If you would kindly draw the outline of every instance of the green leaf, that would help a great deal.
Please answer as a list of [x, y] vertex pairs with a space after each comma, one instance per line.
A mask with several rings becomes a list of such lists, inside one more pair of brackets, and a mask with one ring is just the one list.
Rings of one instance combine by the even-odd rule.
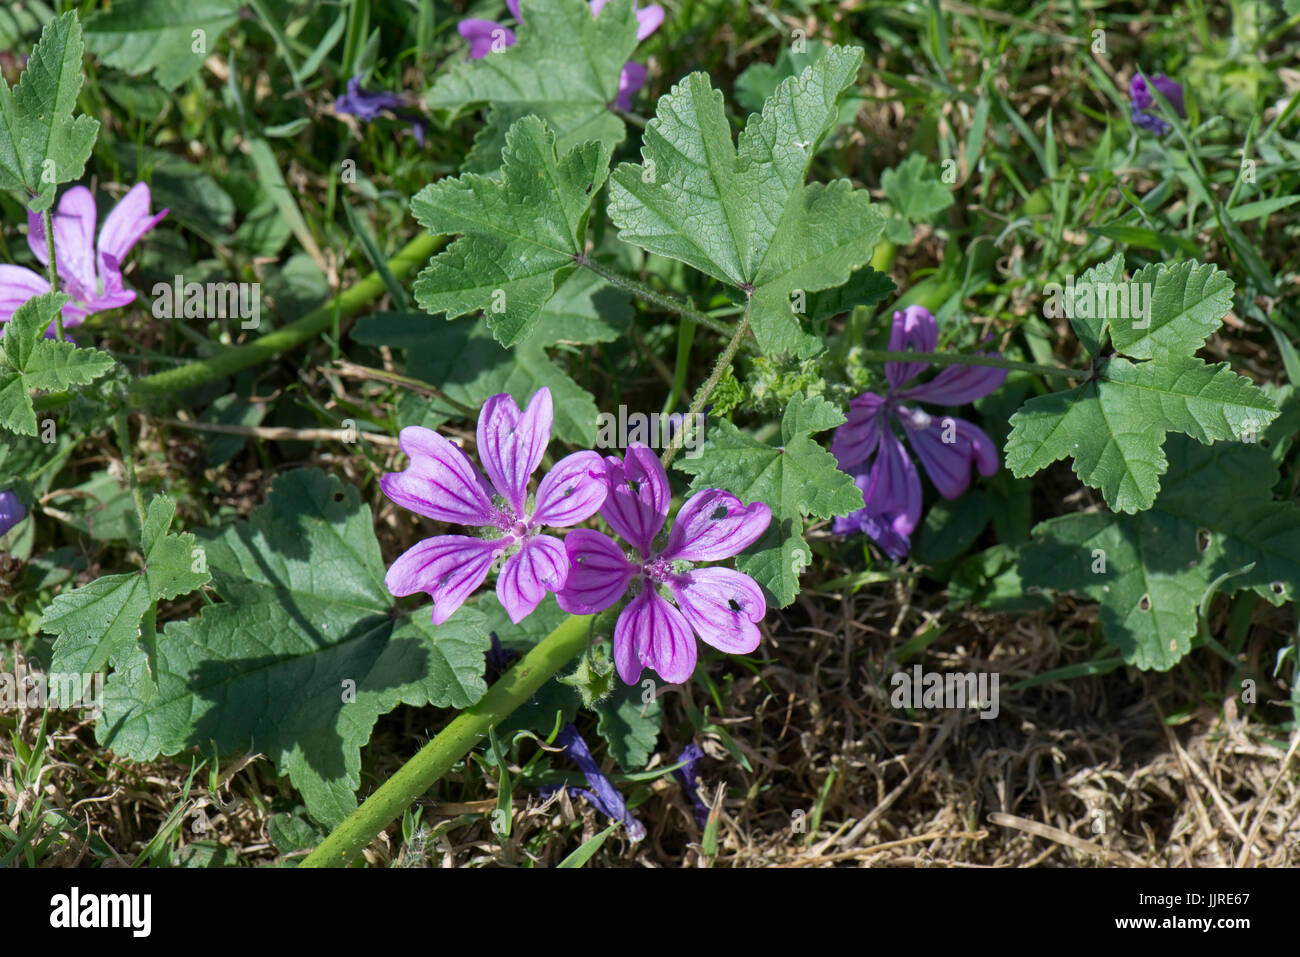
[[12, 89], [0, 78], [0, 188], [24, 192], [29, 209], [40, 212], [50, 207], [58, 184], [80, 179], [100, 126], [96, 120], [84, 115], [72, 118], [83, 79], [81, 60], [83, 51], [81, 26], [75, 12], [69, 12], [45, 25], [16, 87]]
[[238, 22], [241, 3], [237, 0], [115, 0], [110, 9], [97, 12], [87, 19], [85, 29], [88, 48], [103, 62], [135, 77], [152, 71], [157, 82], [167, 90], [174, 90], [197, 72], [223, 32]]
[[467, 162], [467, 168], [483, 171], [499, 165], [504, 132], [526, 115], [539, 116], [556, 135], [561, 154], [582, 143], [595, 140], [611, 151], [624, 137], [624, 124], [607, 106], [617, 98], [620, 74], [636, 47], [637, 23], [633, 0], [610, 0], [595, 18], [585, 0], [527, 0], [524, 22], [516, 29], [518, 43], [482, 58], [458, 62], [440, 77], [424, 99], [431, 108], [457, 111], [480, 105], [489, 105], [492, 110]]
[[1206, 447], [1179, 435], [1169, 441], [1170, 472], [1152, 509], [1133, 516], [1094, 512], [1059, 516], [1035, 528], [1035, 542], [1023, 548], [1019, 568], [1024, 583], [1080, 593], [1100, 603], [1099, 615], [1105, 639], [1138, 668], [1166, 670], [1187, 653], [1197, 629], [1198, 607], [1210, 587], [1225, 574], [1219, 588], [1227, 594], [1248, 588], [1276, 605], [1295, 600], [1300, 583], [1300, 506], [1272, 499], [1279, 473], [1267, 450], [1257, 445], [1220, 443]]
[[426, 607], [406, 618], [395, 612], [384, 582], [385, 568], [368, 510], [356, 490], [317, 470], [297, 470], [278, 477], [266, 502], [245, 520], [218, 531], [200, 531], [221, 603], [206, 607], [197, 618], [169, 623], [158, 643], [157, 690], [149, 688], [141, 655], [113, 673], [105, 687], [105, 714], [97, 729], [101, 742], [137, 761], [196, 747], [227, 753], [252, 750], [268, 755], [298, 788], [314, 818], [333, 825], [353, 809], [360, 780], [360, 752], [378, 717], [400, 704], [465, 708], [485, 694], [483, 654], [490, 645], [481, 612], [466, 606], [444, 625], [432, 626]]
[[595, 707], [598, 717], [597, 732], [607, 743], [610, 753], [624, 771], [640, 770], [645, 767], [655, 749], [662, 722], [662, 707], [657, 697], [647, 704], [642, 701], [642, 689], [640, 685], [625, 685], [618, 681], [618, 687], [609, 699]]
[[1100, 490], [1108, 505], [1121, 512], [1132, 512], [1151, 507], [1168, 464], [1162, 449], [1168, 432], [1181, 432], [1206, 443], [1244, 438], [1263, 429], [1278, 413], [1265, 392], [1231, 371], [1226, 362], [1213, 367], [1194, 357], [1136, 364], [1117, 356], [1108, 361], [1101, 378], [1076, 388], [1031, 399], [1010, 419], [1013, 428], [1006, 445], [1006, 465], [1018, 478], [1034, 473], [1059, 459], [1072, 458], [1074, 471], [1084, 483]]
[[621, 164], [611, 176], [609, 212], [623, 240], [685, 263], [747, 294], [750, 321], [760, 345], [766, 352], [793, 352], [804, 358], [822, 350], [823, 342], [802, 329], [792, 306], [797, 293], [835, 288], [847, 282], [854, 271], [868, 262], [885, 224], [864, 190], [854, 190], [847, 180], [807, 185], [804, 181], [819, 142], [835, 127], [838, 97], [854, 83], [863, 55], [861, 48], [833, 47], [798, 77], [781, 83], [760, 114], [751, 116], [734, 147], [720, 92], [711, 88], [707, 74], [691, 73], [658, 103], [657, 115], [644, 132], [641, 165]]
[[954, 201], [950, 188], [937, 180], [924, 179], [928, 160], [921, 154], [917, 153], [910, 156], [897, 167], [883, 172], [880, 179], [881, 187], [892, 204], [904, 218], [913, 223], [927, 221], [931, 217], [952, 205]]
[[[1213, 366], [1191, 356], [1220, 324], [1231, 303], [1231, 282], [1220, 270], [1190, 263], [1156, 264], [1138, 271], [1121, 296], [1120, 256], [1084, 274], [1089, 284], [1064, 293], [1070, 321], [1090, 352], [1098, 349], [1107, 332], [1120, 355], [1095, 360], [1091, 379], [1073, 389], [1032, 398], [1011, 417], [1012, 430], [1005, 445], [1006, 465], [1017, 478], [1029, 475], [1060, 459], [1072, 458], [1074, 471], [1084, 483], [1100, 490], [1110, 508], [1129, 513], [1152, 506], [1168, 463], [1162, 450], [1168, 432], [1186, 433], [1204, 443], [1250, 437], [1264, 429], [1279, 413], [1269, 396], [1223, 363]], [[1131, 303], [1134, 286], [1145, 287], [1143, 318], [1123, 319], [1120, 303]]]
[[43, 338], [45, 333], [69, 297], [63, 293], [51, 292], [33, 298], [19, 306], [4, 327], [4, 334], [0, 339], [3, 364], [0, 368], [0, 426], [23, 435], [37, 436], [37, 422], [31, 396], [31, 391], [63, 391], [74, 385], [84, 385], [107, 373], [114, 365], [113, 359], [105, 353], [92, 348], [79, 348], [69, 342]]
[[413, 285], [417, 303], [431, 314], [445, 313], [448, 319], [482, 311], [497, 340], [507, 348], [525, 339], [535, 326], [543, 309], [561, 283], [576, 267], [574, 257], [584, 251], [589, 205], [608, 174], [609, 149], [593, 141], [573, 148], [561, 158], [556, 151], [554, 136], [538, 118], [528, 117], [515, 124], [508, 135], [502, 181], [470, 173], [426, 186], [412, 199], [411, 208], [417, 220], [434, 234], [460, 234], [460, 238], [431, 260]]
[[676, 468], [693, 476], [690, 489], [720, 488], [736, 494], [745, 504], [761, 500], [770, 506], [774, 520], [765, 535], [737, 559], [737, 568], [753, 577], [782, 608], [795, 599], [801, 569], [811, 563], [811, 550], [802, 537], [804, 516], [809, 515], [822, 519], [850, 513], [863, 507], [862, 493], [849, 475], [839, 469], [834, 457], [812, 438], [813, 434], [837, 427], [846, 419], [829, 401], [796, 393], [789, 402], [783, 415], [780, 447], [757, 441], [724, 419], [710, 425], [708, 438], [698, 459], [678, 458]]
[[[469, 322], [440, 323], [422, 314], [381, 313], [359, 320], [351, 335], [358, 342], [407, 350], [406, 375], [439, 386], [452, 400], [477, 408], [491, 395], [507, 391], [522, 404], [540, 387], [550, 387], [555, 408], [554, 435], [563, 441], [588, 447], [595, 441], [599, 411], [593, 396], [571, 379], [563, 367], [548, 354], [556, 344], [612, 341], [626, 325], [631, 311], [626, 299], [589, 271], [583, 269], [569, 277], [542, 311], [532, 334], [512, 349], [502, 348], [482, 324]], [[435, 409], [449, 416], [461, 414], [445, 403], [412, 395], [413, 408]]]
[[176, 501], [163, 494], [151, 500], [142, 534], [144, 567], [138, 572], [105, 576], [56, 597], [46, 609], [40, 625], [46, 633], [57, 636], [50, 670], [58, 672], [93, 673], [108, 663], [120, 664], [138, 650], [143, 615], [159, 600], [171, 600], [203, 586], [211, 579], [194, 535], [188, 533], [174, 534], [168, 532], [176, 511]]

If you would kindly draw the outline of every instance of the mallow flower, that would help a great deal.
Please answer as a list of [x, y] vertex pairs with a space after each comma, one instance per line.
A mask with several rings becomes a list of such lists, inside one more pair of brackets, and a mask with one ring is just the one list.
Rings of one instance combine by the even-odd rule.
[[0, 536], [5, 535], [27, 516], [27, 509], [18, 498], [17, 494], [11, 490], [0, 491]]
[[[922, 401], [951, 406], [963, 405], [995, 391], [1007, 377], [1006, 369], [965, 365], [948, 366], [930, 381], [906, 388], [930, 363], [891, 361], [884, 364], [888, 389], [884, 396], [870, 391], [852, 400], [846, 422], [835, 430], [831, 447], [841, 469], [851, 475], [864, 496], [864, 508], [834, 521], [833, 530], [840, 535], [860, 530], [872, 537], [895, 561], [903, 559], [910, 549], [910, 537], [921, 516], [922, 490], [916, 466], [890, 424], [896, 421], [941, 496], [953, 500], [968, 489], [972, 462], [984, 476], [995, 474], [999, 464], [996, 447], [986, 433], [969, 421], [951, 416], [933, 415], [914, 403]], [[910, 306], [894, 313], [889, 351], [934, 352], [938, 338], [937, 320], [922, 306]]]
[[706, 825], [710, 809], [700, 796], [697, 781], [699, 774], [698, 764], [706, 754], [698, 744], [690, 742], [677, 757], [676, 762], [683, 765], [672, 772], [690, 799], [694, 817], [698, 826], [702, 828]]
[[[513, 45], [517, 40], [513, 31], [494, 21], [472, 18], [467, 18], [458, 23], [458, 31], [470, 44], [469, 59], [478, 59]], [[619, 110], [630, 111], [632, 98], [645, 84], [647, 72], [642, 64], [630, 61], [622, 69], [615, 105]], [[635, 10], [638, 23], [637, 42], [643, 41], [661, 25], [665, 16], [664, 9], [656, 3]], [[506, 0], [506, 4], [515, 20], [522, 24], [523, 18], [520, 8], [520, 0]], [[608, 0], [588, 0], [593, 17], [598, 16]]]
[[667, 683], [680, 683], [692, 676], [697, 660], [696, 637], [726, 653], [745, 654], [753, 651], [761, 640], [757, 625], [767, 611], [761, 588], [747, 575], [722, 567], [694, 568], [695, 563], [729, 559], [757, 540], [770, 524], [770, 508], [760, 501], [745, 507], [735, 495], [719, 489], [700, 490], [683, 504], [665, 541], [657, 541], [667, 519], [671, 495], [663, 465], [645, 445], [633, 443], [622, 461], [612, 455], [605, 460], [608, 494], [599, 514], [633, 550], [629, 553], [604, 534], [586, 528], [573, 531], [564, 540], [570, 563], [569, 580], [556, 596], [560, 607], [574, 614], [596, 613], [613, 605], [630, 590], [633, 598], [619, 614], [613, 637], [615, 665], [624, 683], [635, 684], [644, 666], [656, 671]]
[[[64, 193], [52, 218], [57, 272], [61, 291], [72, 297], [62, 308], [64, 326], [80, 325], [88, 315], [126, 305], [134, 301], [136, 293], [123, 287], [122, 265], [131, 248], [168, 213], [167, 208], [156, 214], [150, 214], [151, 197], [148, 185], [139, 182], [110, 210], [96, 239], [97, 210], [92, 192], [84, 186], [74, 186]], [[29, 269], [14, 265], [0, 265], [0, 321], [7, 321], [21, 304], [50, 290], [46, 278]], [[42, 216], [29, 211], [27, 243], [42, 266], [50, 261]]]
[[[1155, 101], [1146, 81], [1141, 74], [1135, 74], [1129, 85], [1129, 94], [1131, 101], [1131, 116], [1134, 123], [1140, 128], [1161, 137], [1170, 131], [1171, 125], [1160, 117]], [[1181, 85], [1162, 73], [1150, 76], [1150, 82], [1169, 103], [1181, 118], [1186, 118], [1183, 89]]]
[[[622, 822], [631, 840], [635, 842], [643, 839], [646, 833], [644, 825], [629, 812], [621, 794], [599, 767], [581, 734], [572, 723], [567, 723], [558, 734], [556, 740], [583, 773], [591, 790], [574, 787], [568, 789], [570, 794], [584, 797], [597, 809], [611, 819]], [[559, 788], [551, 786], [539, 790], [545, 798]]]
[[419, 145], [424, 145], [427, 126], [424, 119], [417, 111], [405, 108], [407, 100], [399, 94], [383, 91], [370, 91], [361, 86], [361, 75], [349, 79], [346, 93], [335, 100], [334, 113], [352, 115], [366, 122], [371, 122], [379, 118], [386, 112], [390, 112], [400, 119], [412, 124], [414, 136]]
[[561, 459], [542, 478], [535, 497], [529, 495], [529, 483], [549, 444], [553, 420], [551, 392], [545, 386], [533, 394], [523, 412], [507, 392], [491, 396], [483, 406], [477, 424], [477, 450], [490, 484], [458, 446], [432, 430], [417, 425], [402, 429], [398, 443], [411, 462], [403, 472], [384, 474], [380, 484], [386, 496], [402, 507], [438, 521], [479, 527], [481, 536], [441, 535], [423, 540], [406, 551], [390, 566], [385, 584], [396, 597], [424, 591], [433, 599], [432, 622], [443, 624], [483, 582], [498, 559], [505, 557], [496, 585], [497, 595], [513, 622], [518, 623], [535, 609], [548, 591], [559, 591], [565, 584], [571, 567], [561, 539], [541, 533], [543, 527], [562, 528], [577, 524], [598, 512], [606, 497], [605, 466], [598, 452], [580, 451]]

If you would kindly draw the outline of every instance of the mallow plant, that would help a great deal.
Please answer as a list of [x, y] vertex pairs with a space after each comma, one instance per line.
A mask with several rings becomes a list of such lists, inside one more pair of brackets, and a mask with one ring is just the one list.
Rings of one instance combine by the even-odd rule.
[[[906, 562], [932, 489], [959, 506], [969, 489], [1002, 471], [1024, 478], [1067, 461], [1092, 507], [1042, 521], [1019, 556], [1024, 584], [1083, 595], [1098, 603], [1101, 635], [1129, 665], [1167, 670], [1193, 647], [1206, 594], [1251, 591], [1276, 604], [1293, 600], [1300, 577], [1300, 507], [1277, 497], [1283, 395], [1200, 355], [1233, 306], [1234, 283], [1221, 268], [1188, 260], [1146, 262], [1115, 248], [1082, 277], [1078, 290], [1147, 289], [1140, 315], [1121, 314], [1112, 296], [1075, 295], [1065, 306], [1081, 362], [1073, 369], [1011, 358], [1024, 350], [980, 342], [968, 313], [909, 302], [871, 262], [887, 223], [869, 188], [826, 172], [865, 58], [861, 47], [833, 46], [780, 81], [735, 132], [725, 96], [703, 71], [668, 78], [643, 127], [628, 111], [647, 74], [631, 57], [665, 14], [626, 0], [527, 0], [510, 6], [515, 25], [461, 23], [469, 45], [432, 76], [423, 104], [440, 124], [479, 110], [485, 121], [461, 172], [426, 184], [408, 203], [424, 234], [329, 304], [242, 346], [140, 377], [86, 336], [64, 342], [63, 325], [132, 303], [122, 260], [159, 220], [144, 184], [133, 185], [94, 235], [96, 201], [82, 186], [69, 187], [52, 218], [56, 187], [82, 178], [98, 124], [76, 113], [82, 30], [73, 12], [50, 23], [17, 86], [0, 90], [0, 185], [22, 198], [33, 216], [29, 239], [47, 274], [0, 272], [7, 318], [0, 350], [0, 427], [30, 437], [44, 420], [90, 412], [117, 439], [133, 501], [133, 568], [62, 587], [41, 614], [56, 671], [109, 672], [97, 740], [133, 762], [186, 751], [262, 753], [299, 792], [311, 816], [329, 832], [302, 865], [344, 865], [487, 736], [498, 769], [497, 733], [537, 736], [573, 756], [605, 813], [635, 836], [644, 830], [597, 768], [572, 722], [581, 707], [596, 711], [599, 733], [625, 771], [643, 766], [659, 732], [659, 694], [712, 672], [760, 671], [763, 636], [834, 548], [886, 566]], [[239, 372], [336, 328], [339, 316], [363, 312], [347, 343], [387, 349], [401, 367], [383, 374], [408, 390], [389, 423], [399, 445], [374, 494], [330, 470], [299, 468], [277, 474], [260, 506], [212, 527], [178, 528], [175, 497], [142, 495], [127, 413]], [[669, 317], [679, 356], [664, 411], [682, 401], [688, 412], [660, 454], [641, 442], [598, 448], [596, 400], [552, 356], [632, 335], [639, 309]], [[362, 796], [361, 751], [379, 717], [403, 704], [459, 711], [402, 769]], [[4, 523], [41, 522], [35, 466], [4, 485]], [[1035, 393], [997, 428], [966, 407], [998, 395], [1011, 375]], [[407, 101], [374, 98], [355, 81], [342, 108], [368, 120]], [[696, 336], [717, 337], [712, 369], [690, 388], [688, 359]], [[159, 623], [159, 607], [197, 592], [191, 614]], [[501, 646], [519, 655], [491, 684], [486, 671]], [[681, 760], [697, 816], [695, 752]], [[377, 514], [399, 533], [377, 536]], [[705, 430], [687, 456], [688, 429]], [[680, 289], [709, 290], [699, 304]], [[392, 311], [370, 309], [387, 292]]]

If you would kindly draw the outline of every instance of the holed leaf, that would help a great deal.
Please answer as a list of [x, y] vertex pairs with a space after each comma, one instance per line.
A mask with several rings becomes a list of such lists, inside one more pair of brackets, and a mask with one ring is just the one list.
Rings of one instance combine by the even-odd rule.
[[1167, 445], [1171, 468], [1153, 508], [1133, 516], [1102, 511], [1062, 515], [1035, 527], [1035, 541], [1022, 550], [1018, 569], [1025, 584], [1077, 592], [1099, 602], [1103, 635], [1131, 663], [1142, 669], [1168, 670], [1186, 653], [1197, 630], [1198, 606], [1216, 580], [1224, 594], [1250, 588], [1276, 605], [1295, 598], [1300, 586], [1300, 505], [1273, 500], [1272, 490], [1279, 473], [1268, 451], [1258, 444], [1222, 443], [1206, 446], [1177, 435]]

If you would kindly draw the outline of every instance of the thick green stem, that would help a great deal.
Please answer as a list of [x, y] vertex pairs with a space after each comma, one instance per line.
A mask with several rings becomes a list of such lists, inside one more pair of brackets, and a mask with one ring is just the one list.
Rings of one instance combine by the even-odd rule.
[[[134, 394], [149, 395], [170, 393], [230, 375], [271, 358], [308, 340], [330, 328], [336, 317], [355, 313], [379, 297], [385, 290], [383, 277], [377, 272], [373, 272], [330, 302], [290, 324], [222, 354], [135, 380], [129, 387]], [[405, 246], [388, 264], [393, 276], [401, 278], [425, 261], [445, 243], [446, 238], [422, 233]]]
[[668, 468], [685, 443], [687, 430], [693, 428], [696, 419], [727, 369], [729, 369], [742, 340], [749, 330], [749, 318], [747, 310], [733, 336], [704, 384], [697, 390], [686, 416], [668, 448], [664, 452], [661, 459], [664, 469]]
[[857, 354], [863, 362], [874, 363], [893, 361], [922, 362], [938, 366], [966, 365], [998, 368], [1014, 371], [1022, 371], [1044, 375], [1071, 378], [1087, 378], [1092, 370], [1062, 368], [1015, 361], [993, 356], [949, 353], [930, 353], [906, 351], [868, 351]]
[[657, 291], [645, 283], [605, 265], [585, 255], [580, 255], [574, 258], [578, 264], [598, 274], [610, 284], [662, 310], [674, 313], [721, 335], [730, 335], [732, 330], [729, 326], [697, 310], [690, 304], [674, 297]]
[[[52, 216], [49, 206], [41, 212], [48, 258], [47, 269], [47, 277], [51, 292], [58, 291], [58, 281], [56, 253], [53, 230]], [[55, 325], [57, 340], [64, 341], [65, 336], [63, 322], [62, 309], [56, 314]]]
[[500, 724], [585, 647], [594, 615], [570, 616], [514, 665], [488, 691], [480, 701], [457, 716], [327, 836], [301, 863], [301, 867], [345, 867], [389, 824], [396, 819], [487, 734], [488, 729]]

